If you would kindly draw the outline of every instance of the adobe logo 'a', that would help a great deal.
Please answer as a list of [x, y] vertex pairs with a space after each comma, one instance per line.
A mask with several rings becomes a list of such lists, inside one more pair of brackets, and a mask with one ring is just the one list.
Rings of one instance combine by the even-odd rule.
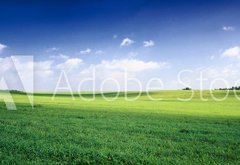
[[34, 66], [33, 57], [31, 56], [12, 56], [10, 57], [0, 58], [0, 102], [4, 101], [8, 110], [17, 110], [17, 108], [13, 98], [10, 91], [13, 90], [17, 90], [26, 92], [26, 96], [28, 100], [32, 107], [33, 107], [33, 98], [32, 91], [33, 93], [34, 78], [33, 80], [34, 74]]

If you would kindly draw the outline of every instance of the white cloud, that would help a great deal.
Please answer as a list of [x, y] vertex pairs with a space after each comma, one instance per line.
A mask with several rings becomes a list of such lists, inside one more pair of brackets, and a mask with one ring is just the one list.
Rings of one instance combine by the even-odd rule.
[[45, 78], [53, 75], [54, 74], [54, 70], [53, 72], [52, 67], [53, 61], [40, 61], [38, 62], [34, 62], [34, 71], [36, 75], [36, 77], [43, 77]]
[[[0, 58], [0, 62], [1, 68], [0, 73], [8, 73], [13, 71], [14, 73], [16, 70], [16, 69], [14, 65], [12, 60], [14, 60], [14, 61], [16, 65], [21, 66], [21, 67], [22, 68], [18, 67], [18, 69], [23, 70], [28, 70], [26, 71], [33, 69], [37, 76], [45, 77], [48, 76], [53, 73], [52, 68], [53, 61], [40, 61], [36, 62], [24, 61], [24, 60], [28, 59], [27, 56], [14, 56], [10, 57]], [[30, 73], [26, 72], [26, 75]], [[31, 58], [30, 56], [29, 58]], [[34, 65], [34, 69], [33, 67]]]
[[236, 46], [235, 47], [231, 47], [231, 48], [225, 50], [222, 54], [223, 57], [240, 57], [240, 47]]
[[122, 44], [121, 42], [120, 46], [129, 46], [133, 44], [135, 42], [129, 38], [124, 38], [126, 39], [123, 39]]
[[143, 41], [143, 47], [151, 47], [155, 45], [154, 41], [150, 40], [148, 41]]
[[1, 69], [0, 70], [0, 74], [5, 72], [8, 71], [13, 68], [13, 64], [11, 58], [9, 57], [5, 57], [7, 58], [0, 58], [0, 63]]
[[[144, 88], [146, 85], [146, 81], [153, 77], [161, 73], [161, 69], [164, 69], [167, 65], [167, 63], [161, 62], [151, 61], [147, 61], [136, 59], [124, 59], [106, 60], [95, 64], [83, 65], [83, 61], [79, 58], [70, 58], [60, 62], [57, 60], [52, 59], [44, 61], [37, 61], [33, 63], [27, 63], [23, 61], [19, 61], [20, 65], [24, 67], [23, 69], [30, 67], [34, 64], [34, 78], [35, 76], [34, 89], [36, 91], [54, 91], [55, 88], [59, 79], [59, 76], [62, 70], [66, 71], [67, 77], [71, 85], [72, 90], [77, 91], [80, 83], [88, 78], [93, 78], [93, 81], [96, 82], [96, 90], [100, 90], [102, 82], [108, 78], [112, 78], [118, 82], [120, 86], [121, 90], [125, 90], [125, 79], [126, 73], [128, 78], [137, 78]], [[15, 83], [18, 79], [15, 72], [12, 64], [9, 58], [0, 58], [0, 64], [1, 66], [0, 75], [3, 74], [8, 76], [8, 82], [12, 82], [11, 89], [22, 89], [15, 87], [20, 83]], [[104, 86], [104, 90], [117, 90], [115, 82], [107, 81], [106, 85]], [[139, 90], [138, 85], [136, 82], [130, 80], [127, 86], [127, 90]], [[92, 90], [92, 82], [86, 82], [82, 89], [87, 91]], [[96, 76], [92, 76], [93, 68], [94, 68], [96, 72]], [[24, 76], [29, 76], [29, 72], [24, 72]], [[4, 71], [2, 68], [4, 65]], [[84, 68], [82, 67], [87, 66]]]
[[49, 57], [52, 59], [61, 59], [65, 60], [69, 59], [69, 56], [62, 54], [58, 54], [60, 55], [53, 55]]
[[0, 54], [6, 47], [7, 49], [7, 46], [3, 44], [0, 43]]
[[155, 69], [160, 67], [160, 64], [156, 62], [148, 61], [150, 62], [145, 62], [140, 60], [134, 59], [123, 59], [125, 60], [120, 60], [106, 61], [102, 61], [102, 64], [106, 66], [106, 68], [111, 69], [118, 69], [122, 70], [127, 69], [129, 71], [133, 72], [137, 72], [149, 69]]
[[31, 92], [33, 91], [33, 57], [29, 56], [12, 56], [10, 57], [0, 58], [0, 64], [1, 68], [0, 73], [0, 77], [4, 78], [4, 80], [6, 80], [7, 85], [9, 88], [10, 89], [16, 89]]
[[223, 78], [227, 80], [229, 78], [235, 78], [233, 77], [237, 78], [239, 74], [238, 67], [234, 65], [226, 65], [228, 66], [224, 66], [220, 68], [207, 68], [205, 71], [206, 75], [208, 79], [219, 78]]
[[68, 59], [63, 63], [59, 63], [61, 64], [56, 65], [56, 68], [61, 70], [70, 71], [73, 69], [74, 69], [78, 68], [81, 63], [82, 65], [82, 59], [76, 58], [70, 58], [72, 59]]
[[156, 62], [150, 61], [146, 62], [141, 60], [135, 59], [122, 59], [120, 60], [115, 60], [109, 61], [103, 60], [100, 64], [94, 65], [91, 66], [97, 68], [103, 68], [109, 70], [116, 70], [125, 71], [126, 68], [128, 72], [140, 72], [146, 70], [153, 69], [157, 69], [162, 68], [168, 65], [164, 62]]
[[166, 64], [150, 61], [147, 62], [135, 59], [125, 59], [123, 60], [115, 60], [108, 62], [110, 61], [103, 61], [103, 62], [107, 67], [111, 69], [112, 68], [119, 69], [123, 70], [126, 69], [132, 72], [137, 72], [149, 69], [156, 69], [161, 67]]
[[97, 55], [102, 55], [104, 52], [102, 50], [98, 50], [94, 53]]
[[234, 31], [235, 29], [235, 27], [229, 26], [224, 26], [223, 25], [222, 30], [227, 31]]
[[45, 51], [48, 52], [52, 52], [60, 50], [58, 49], [60, 48], [52, 47], [50, 48], [49, 48]]
[[[120, 90], [125, 90], [125, 87], [129, 90], [139, 90], [139, 84], [131, 81], [127, 86], [127, 88], [125, 85], [126, 75], [128, 79], [129, 78], [133, 78], [137, 80], [144, 88], [145, 86], [146, 80], [148, 80], [158, 73], [162, 73], [160, 71], [165, 68], [167, 68], [168, 64], [164, 62], [145, 61], [137, 59], [117, 59], [113, 60], [104, 60], [97, 64], [93, 64], [81, 71], [78, 77], [84, 78], [85, 77], [92, 77], [94, 72], [95, 74], [94, 78], [96, 83], [96, 90], [99, 90], [102, 82], [107, 79], [113, 79], [119, 84]], [[108, 80], [109, 84], [105, 86], [105, 89], [108, 90], [112, 91], [117, 90], [116, 85], [115, 83], [111, 81], [111, 84]], [[85, 89], [89, 89], [89, 86], [86, 88]]]
[[89, 48], [85, 49], [87, 50], [81, 50], [80, 53], [81, 54], [85, 55], [91, 53], [91, 49]]

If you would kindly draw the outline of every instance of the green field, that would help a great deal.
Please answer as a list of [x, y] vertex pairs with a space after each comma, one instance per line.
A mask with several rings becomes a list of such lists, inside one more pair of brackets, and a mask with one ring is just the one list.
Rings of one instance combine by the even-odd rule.
[[[155, 98], [162, 98], [162, 101], [151, 101], [144, 92], [138, 100], [131, 102], [125, 101], [124, 96], [122, 92], [117, 100], [109, 102], [104, 100], [100, 94], [96, 94], [96, 101], [85, 101], [81, 100], [77, 93], [74, 101], [69, 93], [59, 93], [53, 102], [51, 99], [52, 93], [35, 93], [34, 98], [35, 104], [33, 110], [28, 102], [25, 94], [13, 94], [18, 110], [14, 111], [6, 110], [5, 104], [1, 100], [0, 107], [0, 156], [1, 164], [240, 164], [240, 100], [237, 100], [232, 91], [225, 101], [218, 102], [213, 100], [210, 96], [209, 91], [204, 91], [204, 98], [208, 98], [208, 101], [201, 101], [199, 91], [195, 91], [194, 98], [190, 101], [186, 102], [178, 101], [177, 97], [187, 98], [191, 95], [191, 91], [162, 91], [158, 92], [152, 92], [151, 96]], [[226, 91], [214, 91], [213, 95], [221, 99], [226, 93]], [[116, 93], [104, 93], [109, 99], [114, 97]], [[135, 97], [137, 94], [133, 92], [129, 92], [127, 97]], [[89, 92], [82, 95], [88, 98], [92, 96]]]

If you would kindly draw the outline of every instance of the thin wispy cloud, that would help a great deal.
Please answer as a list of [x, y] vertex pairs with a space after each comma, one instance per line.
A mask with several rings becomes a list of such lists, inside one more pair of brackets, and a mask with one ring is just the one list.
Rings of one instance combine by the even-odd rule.
[[7, 46], [3, 44], [0, 43], [0, 54], [6, 47], [7, 49]]
[[53, 55], [49, 57], [52, 59], [61, 59], [66, 60], [70, 58], [69, 56], [62, 54], [58, 54], [60, 55]]
[[58, 51], [60, 49], [56, 47], [50, 47], [52, 48], [48, 48], [46, 51], [47, 53], [52, 52]]
[[224, 26], [223, 25], [222, 30], [227, 31], [235, 31], [235, 27], [231, 26]]
[[134, 57], [138, 56], [138, 52], [134, 52], [132, 51], [128, 53], [129, 58], [136, 58]]
[[210, 55], [210, 60], [214, 60], [215, 58], [215, 56], [213, 54], [211, 57]]
[[105, 53], [101, 50], [99, 50], [95, 51], [96, 56], [97, 55], [101, 55]]
[[143, 47], [151, 47], [155, 45], [154, 41], [150, 40], [148, 41], [143, 41]]
[[89, 54], [91, 53], [91, 49], [89, 48], [85, 49], [87, 50], [82, 50], [81, 49], [80, 54], [84, 55]]
[[124, 38], [126, 39], [123, 39], [120, 45], [121, 47], [124, 46], [129, 46], [133, 44], [135, 42], [129, 38]]
[[113, 36], [113, 39], [116, 39], [118, 37], [115, 33]]

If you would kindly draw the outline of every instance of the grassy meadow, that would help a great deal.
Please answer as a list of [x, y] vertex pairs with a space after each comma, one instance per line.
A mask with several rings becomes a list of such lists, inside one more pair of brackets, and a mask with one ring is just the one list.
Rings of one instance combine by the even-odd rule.
[[[0, 106], [0, 164], [240, 164], [240, 100], [237, 100], [232, 90], [226, 100], [220, 102], [213, 100], [209, 91], [204, 91], [203, 97], [208, 100], [202, 101], [200, 98], [200, 91], [196, 91], [192, 100], [184, 102], [177, 99], [178, 97], [183, 98], [189, 98], [191, 95], [191, 91], [161, 91], [149, 93], [154, 98], [162, 98], [158, 101], [150, 100], [146, 93], [142, 93], [140, 97], [134, 101], [126, 101], [124, 97], [125, 93], [120, 93], [119, 97], [114, 101], [106, 101], [99, 93], [95, 94], [95, 101], [83, 101], [76, 92], [74, 95], [74, 101], [69, 93], [58, 93], [53, 101], [51, 93], [34, 93], [34, 110], [30, 105], [25, 94], [21, 93], [14, 93], [13, 97], [18, 109], [16, 110], [7, 110], [4, 102], [1, 99]], [[218, 98], [223, 98], [227, 91], [213, 91], [214, 96]], [[106, 92], [105, 97], [109, 99], [114, 99], [116, 93], [110, 92]], [[135, 98], [138, 94], [133, 92], [126, 93], [129, 98]], [[86, 98], [90, 98], [94, 95], [90, 93], [83, 93], [82, 96]]]

